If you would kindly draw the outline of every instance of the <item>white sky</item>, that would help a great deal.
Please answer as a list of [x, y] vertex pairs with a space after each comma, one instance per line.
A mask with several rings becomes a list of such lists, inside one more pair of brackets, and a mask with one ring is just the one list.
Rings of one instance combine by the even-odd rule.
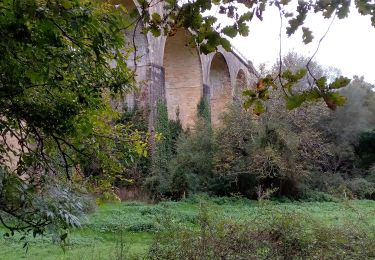
[[[370, 16], [360, 16], [353, 7], [348, 17], [341, 20], [336, 18], [329, 32], [322, 42], [318, 52], [314, 60], [326, 67], [332, 66], [341, 70], [343, 75], [351, 78], [355, 75], [364, 76], [366, 81], [375, 84], [375, 28], [371, 26]], [[275, 62], [278, 57], [279, 51], [279, 33], [280, 21], [278, 10], [273, 7], [269, 7], [264, 14], [264, 19], [260, 22], [255, 16], [250, 24], [250, 32], [249, 36], [245, 38], [239, 36], [232, 40], [232, 44], [257, 67], [261, 62], [271, 66]], [[303, 44], [300, 30], [289, 38], [286, 36], [285, 29], [283, 29], [282, 50], [284, 54], [291, 50], [308, 57], [312, 55], [316, 49], [318, 42], [327, 29], [332, 20], [324, 19], [322, 15], [309, 14], [306, 24], [312, 31], [314, 36], [314, 41], [307, 45]], [[288, 24], [284, 19], [284, 27]]]

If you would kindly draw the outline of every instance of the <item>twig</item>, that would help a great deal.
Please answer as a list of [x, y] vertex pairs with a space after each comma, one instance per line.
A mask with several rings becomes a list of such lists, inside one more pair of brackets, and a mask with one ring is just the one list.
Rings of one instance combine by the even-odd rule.
[[315, 56], [317, 53], [324, 38], [325, 38], [329, 31], [336, 17], [336, 14], [335, 14], [332, 19], [326, 31], [320, 39], [318, 43], [317, 47], [315, 51], [308, 61], [306, 65], [306, 67], [310, 76], [313, 78], [314, 82], [318, 81], [317, 80], [311, 71], [309, 66], [312, 60]]
[[280, 22], [279, 33], [279, 69], [277, 77], [278, 77], [282, 90], [283, 91], [285, 96], [288, 97], [288, 95], [285, 89], [284, 85], [282, 81], [282, 34], [283, 20], [281, 7], [279, 2], [274, 3], [277, 7], [279, 11]]
[[65, 170], [67, 179], [70, 181], [71, 179], [69, 172], [69, 165], [67, 159], [67, 155], [62, 148], [60, 143], [58, 139], [54, 136], [52, 135], [53, 138], [63, 158], [64, 162]]
[[133, 42], [134, 54], [133, 59], [134, 65], [134, 69], [138, 68], [137, 67], [137, 47], [135, 41], [135, 37], [137, 30], [139, 24], [143, 16], [144, 15], [140, 16], [136, 23], [135, 27], [133, 31], [132, 42]]

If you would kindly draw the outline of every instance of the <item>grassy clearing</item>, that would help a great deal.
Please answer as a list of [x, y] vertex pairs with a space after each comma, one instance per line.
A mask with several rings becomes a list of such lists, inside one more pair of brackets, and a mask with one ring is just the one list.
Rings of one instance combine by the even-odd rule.
[[154, 237], [155, 232], [161, 229], [166, 222], [192, 229], [197, 229], [199, 220], [198, 216], [200, 207], [203, 203], [217, 219], [230, 220], [240, 223], [255, 219], [261, 219], [266, 216], [271, 216], [276, 212], [294, 212], [329, 225], [349, 225], [354, 222], [359, 223], [362, 227], [374, 230], [375, 226], [375, 201], [357, 200], [337, 203], [333, 202], [309, 202], [275, 203], [260, 204], [256, 202], [241, 199], [221, 198], [205, 199], [198, 197], [182, 202], [165, 202], [153, 205], [136, 202], [109, 204], [99, 206], [96, 212], [83, 219], [83, 228], [71, 231], [68, 244], [63, 247], [52, 242], [52, 237], [48, 236], [34, 239], [29, 238], [30, 244], [27, 254], [17, 236], [10, 238], [0, 238], [0, 259], [114, 259], [118, 259], [126, 253], [127, 258], [145, 258]]

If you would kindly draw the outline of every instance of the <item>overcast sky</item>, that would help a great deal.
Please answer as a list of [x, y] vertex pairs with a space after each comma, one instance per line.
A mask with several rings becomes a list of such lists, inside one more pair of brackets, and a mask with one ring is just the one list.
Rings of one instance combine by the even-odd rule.
[[[343, 75], [351, 78], [355, 75], [364, 76], [366, 81], [375, 84], [375, 28], [371, 26], [370, 16], [360, 16], [353, 7], [348, 18], [341, 20], [336, 18], [329, 32], [322, 42], [315, 59], [319, 63], [327, 67], [332, 66], [340, 69]], [[254, 18], [250, 25], [250, 34], [247, 38], [241, 37], [236, 37], [231, 43], [243, 54], [257, 66], [262, 63], [272, 65], [277, 59], [279, 52], [279, 33], [280, 19], [276, 8], [269, 8], [264, 14], [264, 19], [262, 22]], [[289, 38], [285, 35], [285, 29], [283, 29], [282, 49], [283, 53], [293, 50], [306, 56], [311, 56], [316, 49], [319, 40], [324, 34], [332, 20], [325, 19], [320, 15], [311, 14], [308, 18], [306, 25], [312, 30], [315, 37], [312, 43], [304, 45], [302, 41], [301, 32], [299, 32]], [[286, 27], [286, 20], [284, 24]]]

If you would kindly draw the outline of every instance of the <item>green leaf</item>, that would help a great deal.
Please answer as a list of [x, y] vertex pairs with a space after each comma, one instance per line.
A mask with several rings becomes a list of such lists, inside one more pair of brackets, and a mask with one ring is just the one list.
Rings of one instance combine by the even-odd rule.
[[268, 100], [269, 100], [270, 97], [268, 89], [264, 89], [260, 91], [259, 94], [259, 98], [260, 98], [265, 101]]
[[71, 1], [69, 0], [61, 0], [60, 2], [63, 8], [68, 9], [72, 8], [73, 5]]
[[303, 37], [303, 42], [306, 44], [310, 43], [313, 39], [312, 31], [308, 28], [306, 27], [302, 27], [303, 34], [302, 39]]
[[344, 19], [342, 18], [348, 17], [350, 5], [350, 1], [342, 1], [342, 5], [339, 9], [337, 13], [337, 15], [339, 19]]
[[244, 96], [252, 97], [256, 97], [256, 93], [254, 91], [247, 89], [248, 90], [244, 90], [242, 94]]
[[297, 81], [298, 80], [299, 80], [303, 78], [307, 73], [307, 69], [301, 68], [303, 69], [298, 70], [295, 75]]
[[294, 77], [293, 78], [293, 74], [290, 70], [286, 70], [282, 73], [281, 77], [286, 80], [289, 81], [293, 81]]
[[245, 37], [249, 35], [249, 28], [247, 24], [243, 23], [239, 23], [238, 26], [238, 33], [243, 36], [245, 36]]
[[26, 73], [27, 76], [33, 84], [36, 84], [40, 82], [43, 78], [42, 74], [41, 74], [38, 72], [34, 70], [30, 70], [26, 71]]
[[321, 98], [321, 95], [319, 90], [315, 88], [313, 89], [312, 89], [308, 91], [304, 92], [305, 93], [306, 101], [315, 101]]
[[293, 17], [293, 13], [289, 12], [286, 12], [284, 15], [285, 18]]
[[288, 5], [291, 0], [281, 0], [280, 4], [281, 3], [283, 5]]
[[329, 83], [329, 88], [332, 89], [337, 89], [347, 86], [350, 82], [351, 80], [348, 78], [341, 76], [337, 78], [336, 77], [335, 81], [330, 84]]
[[342, 95], [337, 92], [328, 92], [324, 97], [324, 99], [328, 107], [334, 110], [336, 109], [336, 106], [341, 106], [345, 104], [347, 99], [346, 97]]
[[231, 50], [231, 46], [230, 42], [226, 39], [225, 38], [221, 38], [220, 41], [221, 46], [227, 51], [230, 52]]
[[238, 33], [237, 29], [235, 25], [230, 25], [232, 26], [227, 26], [222, 29], [221, 32], [226, 35], [232, 38], [234, 38], [237, 34]]
[[286, 108], [290, 110], [294, 109], [301, 106], [301, 105], [306, 99], [305, 95], [303, 94], [297, 94], [292, 96], [286, 97]]
[[268, 74], [265, 78], [262, 79], [263, 83], [267, 86], [270, 86], [274, 88], [275, 90], [277, 87], [277, 85], [276, 85], [272, 76], [273, 75]]
[[160, 24], [162, 19], [161, 18], [160, 14], [156, 13], [153, 13], [151, 17], [152, 17], [152, 21], [157, 24]]
[[254, 105], [253, 112], [254, 114], [258, 115], [258, 116], [264, 112], [265, 112], [265, 109], [261, 101], [260, 100], [256, 100]]
[[241, 23], [245, 21], [251, 21], [253, 17], [253, 12], [248, 11], [248, 12], [245, 13], [241, 15], [239, 19], [238, 20], [239, 23]]
[[207, 43], [204, 43], [200, 45], [200, 51], [204, 54], [208, 54], [212, 52], [216, 51], [216, 47]]
[[150, 30], [153, 36], [155, 37], [159, 37], [161, 34], [161, 32], [158, 28], [152, 27], [151, 26]]
[[245, 109], [249, 109], [253, 104], [255, 100], [253, 99], [248, 99], [244, 101], [243, 106]]
[[317, 85], [319, 89], [324, 89], [326, 86], [327, 82], [327, 78], [324, 76], [316, 80], [316, 85]]

